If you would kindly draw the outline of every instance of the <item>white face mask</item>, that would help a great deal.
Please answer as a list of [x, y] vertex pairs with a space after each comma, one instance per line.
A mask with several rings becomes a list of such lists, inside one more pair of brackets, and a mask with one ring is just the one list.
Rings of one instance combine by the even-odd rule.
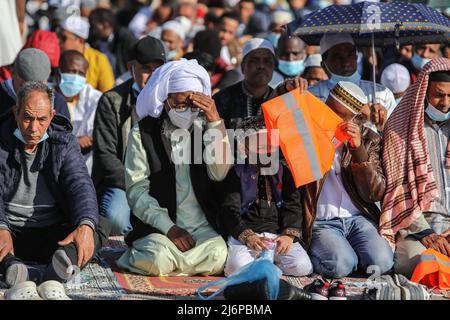
[[189, 109], [185, 111], [181, 112], [177, 112], [173, 109], [169, 109], [168, 115], [173, 125], [177, 126], [178, 128], [185, 129], [189, 129], [192, 125], [194, 121], [197, 117], [199, 112], [197, 111], [193, 112]]
[[425, 111], [431, 119], [435, 121], [440, 122], [446, 121], [450, 119], [450, 112], [444, 113], [433, 106], [429, 103]]

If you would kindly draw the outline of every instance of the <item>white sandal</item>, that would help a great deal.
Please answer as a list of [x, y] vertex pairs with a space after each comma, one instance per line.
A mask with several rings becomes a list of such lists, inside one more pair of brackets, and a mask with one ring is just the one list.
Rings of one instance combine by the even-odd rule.
[[63, 284], [57, 281], [51, 280], [50, 280], [41, 284], [37, 289], [38, 292], [41, 298], [45, 300], [72, 300], [66, 295], [65, 290]]
[[18, 284], [14, 286], [5, 292], [5, 300], [42, 300], [38, 293], [35, 282], [30, 281], [26, 281]]

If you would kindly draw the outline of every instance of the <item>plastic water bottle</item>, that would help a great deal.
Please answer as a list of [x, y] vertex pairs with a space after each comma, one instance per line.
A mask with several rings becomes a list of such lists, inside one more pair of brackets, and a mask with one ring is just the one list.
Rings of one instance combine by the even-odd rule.
[[276, 245], [276, 242], [272, 241], [265, 241], [264, 243], [267, 249], [262, 251], [260, 256], [262, 259], [266, 259], [272, 262], [274, 262], [274, 258]]

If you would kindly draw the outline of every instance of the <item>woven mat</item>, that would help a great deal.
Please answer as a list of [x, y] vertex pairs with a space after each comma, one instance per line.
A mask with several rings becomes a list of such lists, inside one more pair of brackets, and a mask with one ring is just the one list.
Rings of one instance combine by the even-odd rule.
[[[83, 269], [81, 273], [72, 280], [64, 285], [66, 290], [66, 294], [73, 300], [116, 300], [121, 298], [126, 292], [121, 287], [111, 269], [104, 263], [101, 262], [99, 263], [90, 263]], [[0, 299], [3, 299], [6, 286], [0, 279], [1, 284]]]
[[[128, 294], [164, 296], [183, 296], [187, 298], [195, 299], [197, 289], [207, 283], [220, 279], [220, 277], [152, 277], [133, 274], [127, 272], [119, 269], [115, 262], [125, 250], [126, 246], [121, 237], [111, 237], [107, 245], [102, 251], [102, 255], [113, 271], [119, 284]], [[348, 296], [352, 299], [361, 299], [367, 279], [363, 278], [345, 278], [340, 280], [346, 285]], [[301, 288], [309, 284], [319, 277], [318, 275], [312, 275], [308, 277], [282, 277], [293, 285]], [[218, 288], [212, 287], [203, 292], [206, 295], [212, 293]], [[218, 297], [223, 299], [223, 295]]]

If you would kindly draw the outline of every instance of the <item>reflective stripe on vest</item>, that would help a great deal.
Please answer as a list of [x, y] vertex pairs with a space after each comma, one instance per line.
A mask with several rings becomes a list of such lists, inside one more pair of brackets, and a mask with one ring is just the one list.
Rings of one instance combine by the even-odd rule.
[[275, 129], [279, 129], [280, 146], [289, 165], [297, 187], [320, 179], [331, 167], [334, 157], [335, 150], [331, 141], [337, 126], [342, 120], [328, 107], [325, 104], [308, 92], [301, 95], [298, 89], [268, 101], [262, 105], [266, 124], [268, 130]]

